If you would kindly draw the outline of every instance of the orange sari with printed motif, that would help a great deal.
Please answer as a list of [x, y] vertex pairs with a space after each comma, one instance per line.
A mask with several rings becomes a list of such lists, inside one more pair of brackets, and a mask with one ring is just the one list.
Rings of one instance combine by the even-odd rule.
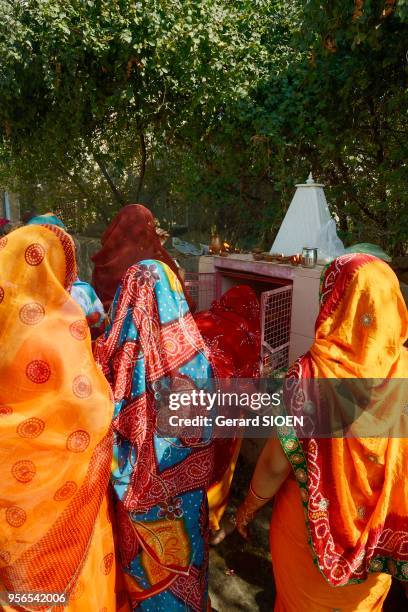
[[[354, 254], [338, 257], [326, 270], [322, 283], [321, 309], [316, 322], [315, 340], [309, 352], [298, 360], [288, 373], [285, 383], [285, 408], [292, 415], [309, 414], [312, 405], [314, 423], [339, 423], [346, 428], [339, 437], [319, 437], [319, 431], [305, 437], [287, 430], [280, 434], [281, 443], [293, 470], [293, 476], [278, 493], [271, 526], [271, 551], [278, 594], [275, 610], [299, 612], [309, 610], [380, 611], [390, 585], [390, 574], [401, 580], [408, 580], [408, 419], [406, 415], [408, 366], [408, 352], [404, 347], [408, 332], [408, 314], [395, 273], [382, 261], [369, 255]], [[331, 393], [332, 388], [324, 382], [327, 378], [338, 380], [349, 395]], [[356, 410], [352, 419], [347, 420], [348, 396]], [[320, 383], [313, 385], [308, 383], [312, 378]]]
[[110, 474], [112, 447], [111, 419], [113, 407], [108, 384], [93, 359], [89, 331], [81, 309], [67, 292], [77, 275], [73, 241], [61, 228], [47, 226], [28, 226], [16, 230], [0, 241], [0, 418], [1, 428], [0, 457], [2, 472], [0, 483], [0, 591], [58, 593], [69, 600], [64, 609], [77, 612], [86, 610], [112, 612], [117, 609], [115, 588], [116, 572], [113, 538], [106, 493]]

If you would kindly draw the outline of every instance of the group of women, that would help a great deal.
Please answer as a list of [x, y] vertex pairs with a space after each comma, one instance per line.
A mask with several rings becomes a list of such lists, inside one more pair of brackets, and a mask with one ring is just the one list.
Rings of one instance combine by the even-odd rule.
[[[238, 440], [212, 440], [210, 431], [195, 437], [161, 437], [157, 431], [157, 417], [173, 391], [210, 388], [216, 378], [259, 377], [260, 319], [258, 298], [249, 287], [234, 287], [205, 312], [196, 314], [177, 267], [162, 246], [152, 214], [141, 205], [128, 205], [114, 218], [103, 236], [101, 249], [94, 257], [93, 286], [109, 316], [105, 332], [92, 344], [86, 311], [71, 289], [78, 280], [74, 242], [65, 229], [48, 215], [15, 230], [0, 240], [0, 405], [2, 478], [0, 482], [0, 593], [58, 593], [66, 597], [65, 609], [72, 611], [204, 611], [208, 609], [208, 547], [211, 530], [218, 534], [240, 445]], [[276, 611], [381, 610], [393, 576], [408, 581], [408, 436], [404, 385], [371, 389], [370, 397], [384, 427], [380, 437], [349, 435], [338, 438], [298, 437], [293, 430], [281, 429], [279, 438], [268, 441], [259, 459], [247, 495], [236, 516], [236, 527], [245, 538], [256, 511], [275, 496], [271, 533], [271, 553], [277, 590]], [[326, 269], [322, 283], [322, 302], [313, 346], [288, 372], [284, 389], [286, 411], [299, 411], [299, 397], [307, 395], [306, 380], [313, 378], [349, 378], [351, 393], [355, 391], [355, 379], [405, 379], [408, 375], [408, 356], [404, 346], [408, 333], [408, 314], [394, 273], [384, 262], [367, 255], [348, 255], [337, 259]], [[4, 611], [35, 608], [10, 602], [3, 605]], [[313, 398], [317, 418], [328, 406]], [[340, 409], [333, 400], [331, 414]]]

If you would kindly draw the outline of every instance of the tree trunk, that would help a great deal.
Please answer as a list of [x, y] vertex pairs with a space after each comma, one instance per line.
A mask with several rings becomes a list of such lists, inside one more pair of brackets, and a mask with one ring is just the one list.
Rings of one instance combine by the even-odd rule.
[[343, 233], [347, 234], [349, 230], [349, 226], [348, 222], [347, 215], [344, 210], [344, 202], [345, 196], [340, 196], [342, 197], [337, 198], [337, 213], [339, 217], [339, 228]]
[[143, 187], [146, 169], [147, 155], [147, 151], [144, 133], [140, 127], [139, 130], [139, 135], [140, 147], [141, 159], [140, 166], [139, 179], [135, 197], [136, 199], [136, 204], [138, 201]]

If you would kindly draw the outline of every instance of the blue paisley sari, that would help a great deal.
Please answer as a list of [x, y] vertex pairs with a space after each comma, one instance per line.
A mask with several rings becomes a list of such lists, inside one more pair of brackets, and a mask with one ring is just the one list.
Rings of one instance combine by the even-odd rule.
[[160, 437], [157, 432], [157, 417], [161, 407], [168, 405], [170, 393], [210, 387], [213, 374], [204, 343], [190, 312], [177, 277], [167, 265], [155, 260], [145, 260], [131, 267], [124, 276], [113, 303], [110, 324], [105, 334], [96, 344], [96, 357], [113, 389], [115, 408], [113, 423], [115, 438], [112, 483], [114, 491], [119, 553], [125, 576], [127, 594], [133, 609], [166, 612], [191, 610], [199, 612], [207, 608], [208, 535], [208, 513], [206, 493], [213, 471], [213, 443], [202, 433], [195, 438]]

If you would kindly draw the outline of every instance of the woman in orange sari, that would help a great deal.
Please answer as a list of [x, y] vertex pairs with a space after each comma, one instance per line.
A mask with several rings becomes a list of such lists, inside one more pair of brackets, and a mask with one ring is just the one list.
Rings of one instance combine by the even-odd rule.
[[[257, 510], [276, 495], [270, 531], [271, 554], [277, 591], [275, 610], [289, 612], [341, 610], [351, 612], [381, 610], [391, 583], [391, 576], [408, 581], [408, 433], [406, 410], [406, 379], [408, 375], [408, 351], [403, 347], [408, 331], [408, 315], [396, 276], [387, 264], [369, 255], [353, 254], [337, 258], [325, 272], [322, 283], [321, 309], [316, 324], [315, 340], [309, 352], [298, 360], [288, 373], [284, 388], [285, 409], [290, 415], [305, 416], [308, 424], [301, 432], [285, 427], [278, 432], [279, 439], [269, 439], [258, 461], [247, 497], [237, 513], [237, 526], [243, 537], [247, 536], [247, 526]], [[333, 393], [326, 379], [342, 379], [343, 397]], [[327, 436], [328, 426], [337, 431], [340, 424], [345, 433], [335, 438]], [[350, 420], [349, 401], [354, 408], [355, 415]]]
[[43, 604], [42, 610], [63, 602], [69, 612], [127, 610], [127, 601], [116, 602], [116, 568], [113, 537], [106, 494], [110, 475], [113, 439], [111, 424], [113, 405], [108, 384], [93, 360], [89, 330], [83, 313], [68, 292], [77, 275], [73, 241], [66, 232], [55, 226], [32, 226], [18, 229], [0, 240], [0, 404], [1, 434], [0, 453], [2, 472], [0, 487], [0, 591], [11, 594], [2, 610], [31, 609], [29, 600], [22, 607], [12, 600], [12, 593], [59, 593], [61, 598], [34, 600], [33, 605]]

